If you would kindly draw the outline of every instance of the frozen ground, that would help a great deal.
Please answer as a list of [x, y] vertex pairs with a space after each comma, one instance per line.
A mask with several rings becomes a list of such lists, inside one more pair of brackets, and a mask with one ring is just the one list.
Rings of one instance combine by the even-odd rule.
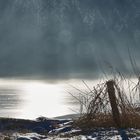
[[[69, 119], [70, 120], [55, 120], [49, 119], [41, 118], [39, 119], [34, 121], [28, 120], [8, 119], [0, 119], [0, 140], [122, 140], [121, 136], [119, 134], [118, 130], [114, 128], [107, 128], [109, 129], [102, 128], [94, 129], [89, 132], [83, 132], [79, 129], [77, 128], [73, 128], [72, 125], [73, 121]], [[134, 129], [130, 128], [132, 129], [126, 129], [125, 131], [130, 140], [140, 140], [140, 129]]]
[[[43, 135], [35, 133], [15, 133], [17, 132], [13, 133], [5, 134], [1, 133], [0, 136], [0, 140], [122, 140], [121, 136], [119, 135], [117, 130], [113, 129], [113, 128], [109, 130], [107, 129], [100, 130], [96, 130], [92, 132], [91, 131], [89, 135], [83, 135], [81, 134], [76, 136], [72, 136], [73, 132], [76, 132], [80, 130], [74, 130], [74, 129], [70, 131], [66, 132], [59, 133], [60, 129], [60, 127], [58, 131], [56, 128], [57, 134], [58, 135], [54, 134], [48, 135]], [[140, 130], [136, 129], [130, 129], [126, 131], [129, 137], [129, 140], [140, 140], [140, 136], [137, 136], [140, 134]], [[66, 136], [69, 134], [71, 134], [71, 136]]]
[[[29, 133], [23, 134], [19, 133], [15, 133], [10, 136], [6, 136], [1, 134], [0, 137], [1, 137], [0, 140], [122, 140], [122, 139], [119, 134], [112, 135], [108, 136], [110, 135], [105, 135], [105, 134], [101, 136], [95, 136], [94, 131], [93, 134], [89, 135], [85, 136], [87, 135], [83, 135], [68, 137], [64, 137], [57, 135], [59, 136], [48, 136], [42, 135], [35, 133]], [[131, 140], [140, 140], [140, 137], [134, 137], [136, 136], [132, 137], [132, 136], [128, 139]]]

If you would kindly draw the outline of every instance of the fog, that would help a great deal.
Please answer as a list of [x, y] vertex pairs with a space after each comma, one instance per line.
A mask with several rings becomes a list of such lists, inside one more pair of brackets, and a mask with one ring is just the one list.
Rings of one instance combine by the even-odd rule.
[[0, 77], [35, 77], [37, 76], [52, 79], [93, 78], [97, 79], [103, 70], [110, 75], [111, 71], [110, 66], [127, 75], [132, 74], [132, 67], [130, 62], [129, 51], [133, 55], [138, 67], [139, 67], [139, 61], [140, 57], [139, 53], [140, 49], [140, 0], [105, 0], [101, 1], [97, 0], [1, 0], [0, 3]]

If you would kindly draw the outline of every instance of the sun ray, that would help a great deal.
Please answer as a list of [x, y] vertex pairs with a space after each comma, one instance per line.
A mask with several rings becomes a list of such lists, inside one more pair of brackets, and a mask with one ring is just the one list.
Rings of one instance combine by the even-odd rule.
[[38, 23], [41, 23], [41, 14], [42, 4], [42, 0], [14, 0], [13, 3], [13, 7], [12, 5], [13, 11], [16, 11], [21, 10], [25, 12], [23, 13], [27, 13], [29, 16], [30, 14], [33, 15], [35, 17]]

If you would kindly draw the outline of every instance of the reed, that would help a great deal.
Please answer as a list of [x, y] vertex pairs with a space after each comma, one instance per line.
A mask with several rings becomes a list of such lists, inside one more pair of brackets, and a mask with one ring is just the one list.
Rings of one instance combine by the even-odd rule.
[[[100, 83], [93, 87], [92, 89], [83, 81], [84, 85], [88, 88], [89, 92], [83, 92], [82, 90], [75, 88], [79, 92], [80, 96], [81, 97], [74, 96], [71, 92], [72, 97], [79, 102], [81, 110], [80, 114], [82, 115], [76, 120], [75, 119], [74, 125], [79, 127], [83, 130], [87, 130], [99, 127], [105, 127], [130, 128], [140, 128], [140, 97], [139, 99], [140, 91], [139, 82], [140, 78], [138, 78], [138, 83], [135, 84], [135, 83], [128, 79], [120, 77], [116, 78], [116, 76], [114, 79], [108, 80], [102, 83]], [[110, 84], [108, 83], [112, 83], [112, 85]]]

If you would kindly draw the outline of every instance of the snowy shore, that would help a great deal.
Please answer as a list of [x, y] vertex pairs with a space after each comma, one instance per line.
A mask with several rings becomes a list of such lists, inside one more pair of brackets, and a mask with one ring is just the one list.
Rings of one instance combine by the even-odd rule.
[[[95, 129], [95, 128], [89, 132], [83, 132], [78, 128], [74, 128], [72, 124], [74, 124], [73, 123], [72, 119], [49, 119], [42, 117], [39, 118], [35, 120], [13, 119], [7, 118], [0, 118], [0, 140], [122, 140], [121, 136], [119, 134], [118, 130], [114, 128], [99, 128]], [[127, 129], [125, 130], [130, 140], [140, 140], [140, 129], [134, 129], [130, 128], [132, 129]]]

